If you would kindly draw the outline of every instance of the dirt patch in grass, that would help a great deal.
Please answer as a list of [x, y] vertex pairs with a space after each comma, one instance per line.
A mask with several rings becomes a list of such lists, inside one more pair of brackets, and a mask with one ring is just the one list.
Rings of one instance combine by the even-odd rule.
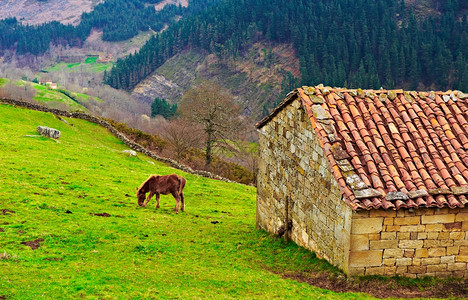
[[62, 258], [51, 257], [49, 258], [45, 258], [42, 260], [47, 261], [61, 261], [64, 259]]
[[110, 217], [111, 215], [107, 213], [94, 213], [93, 215], [97, 216], [106, 217]]
[[[316, 274], [290, 274], [278, 273], [284, 278], [307, 283], [310, 285], [337, 292], [357, 292], [369, 294], [377, 298], [385, 298], [389, 297], [408, 298], [422, 297], [427, 298], [449, 298], [464, 299], [468, 298], [468, 280], [454, 281], [443, 280], [428, 284], [420, 283], [407, 284], [403, 285], [393, 278], [386, 278], [383, 280], [378, 278], [347, 280], [345, 276], [341, 276], [331, 275], [327, 272], [323, 272]], [[407, 282], [412, 279], [402, 279]]]
[[33, 250], [34, 250], [40, 247], [41, 245], [41, 244], [44, 240], [43, 238], [39, 238], [33, 241], [29, 241], [21, 242], [21, 244], [28, 246]]
[[17, 212], [7, 209], [1, 209], [0, 211], [2, 215], [4, 215], [16, 213]]

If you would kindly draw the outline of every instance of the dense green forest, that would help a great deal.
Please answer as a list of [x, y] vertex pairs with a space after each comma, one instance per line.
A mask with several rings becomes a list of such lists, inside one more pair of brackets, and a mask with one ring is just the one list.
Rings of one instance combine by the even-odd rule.
[[[110, 41], [125, 40], [146, 29], [160, 30], [164, 24], [169, 24], [168, 29], [152, 38], [135, 54], [117, 61], [113, 69], [105, 74], [105, 82], [115, 88], [130, 90], [138, 83], [171, 57], [189, 48], [202, 49], [226, 58], [242, 55], [257, 41], [265, 41], [273, 45], [277, 43], [291, 43], [297, 51], [301, 70], [301, 79], [296, 78], [289, 73], [285, 73], [282, 87], [285, 92], [300, 84], [311, 85], [322, 83], [326, 85], [369, 88], [442, 89], [457, 89], [468, 91], [468, 25], [466, 16], [460, 15], [460, 11], [467, 11], [468, 2], [456, 0], [438, 0], [440, 14], [417, 18], [402, 0], [289, 0], [192, 0], [187, 8], [171, 5], [158, 12], [148, 2], [157, 2], [161, 0], [137, 0], [133, 1], [115, 0], [106, 0], [89, 13], [83, 13], [80, 25], [74, 26], [53, 22], [36, 26], [25, 26], [13, 19], [0, 20], [0, 49], [16, 49], [17, 53], [38, 55], [46, 51], [51, 43], [78, 46], [84, 41], [93, 27], [103, 29], [103, 39]], [[176, 23], [177, 16], [184, 16]]]
[[151, 117], [156, 117], [154, 116], [160, 115], [166, 119], [168, 119], [176, 115], [177, 109], [177, 105], [168, 103], [165, 99], [156, 97], [151, 106]]
[[55, 21], [35, 26], [21, 24], [16, 18], [9, 18], [0, 20], [0, 50], [15, 49], [18, 55], [28, 54], [39, 55], [44, 53], [49, 47], [51, 43], [72, 46], [80, 46], [88, 36], [92, 28], [102, 29], [104, 41], [120, 41], [129, 39], [138, 34], [138, 32], [150, 30], [159, 31], [167, 24], [174, 23], [177, 17], [200, 11], [216, 1], [214, 0], [193, 0], [189, 8], [172, 5], [166, 5], [161, 11], [156, 11], [153, 5], [147, 5], [158, 3], [163, 0], [135, 0], [131, 1], [121, 0], [108, 0], [97, 5], [92, 12], [82, 14], [79, 26], [65, 25]]
[[[197, 14], [183, 19], [161, 34], [149, 40], [139, 53], [118, 61], [116, 65], [106, 76], [106, 82], [116, 88], [130, 89], [158, 67], [167, 59], [187, 47], [198, 47], [223, 56], [236, 56], [248, 49], [251, 44], [261, 39], [276, 43], [292, 43], [298, 52], [302, 74], [301, 83], [311, 85], [322, 83], [327, 85], [369, 88], [397, 88], [417, 89], [419, 83], [428, 88], [468, 90], [468, 25], [466, 16], [459, 17], [460, 3], [456, 0], [446, 0], [440, 16], [418, 19], [402, 0], [319, 0], [315, 1], [301, 0], [288, 1], [276, 0], [225, 0]], [[288, 75], [285, 80], [296, 83]]]

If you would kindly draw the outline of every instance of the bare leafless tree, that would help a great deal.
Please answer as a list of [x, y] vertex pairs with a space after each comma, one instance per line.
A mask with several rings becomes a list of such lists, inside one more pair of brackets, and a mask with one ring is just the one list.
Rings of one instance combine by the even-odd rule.
[[183, 160], [190, 149], [195, 148], [202, 146], [202, 131], [200, 126], [194, 126], [194, 124], [183, 119], [176, 119], [168, 122], [161, 128], [160, 135], [165, 139], [166, 139], [173, 152], [174, 150], [175, 158], [179, 161], [183, 161]]
[[188, 91], [183, 97], [179, 107], [180, 114], [185, 120], [202, 127], [204, 135], [205, 153], [205, 169], [208, 171], [213, 158], [213, 149], [222, 147], [232, 148], [230, 141], [235, 140], [237, 131], [241, 125], [240, 111], [240, 107], [234, 103], [232, 95], [215, 83], [209, 82], [204, 82]]

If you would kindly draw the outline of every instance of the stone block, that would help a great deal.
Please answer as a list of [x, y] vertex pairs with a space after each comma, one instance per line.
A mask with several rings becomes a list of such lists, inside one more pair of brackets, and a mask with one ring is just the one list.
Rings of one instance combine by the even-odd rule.
[[445, 256], [446, 254], [446, 248], [444, 247], [441, 247], [437, 248], [429, 248], [428, 251], [428, 256], [431, 257], [438, 257]]
[[398, 240], [410, 240], [410, 234], [409, 232], [403, 233], [402, 232], [398, 232], [397, 235]]
[[350, 251], [349, 262], [349, 266], [352, 267], [364, 267], [381, 266], [382, 264], [382, 257], [383, 251], [381, 250], [370, 250], [368, 251]]
[[455, 220], [455, 214], [441, 214], [437, 215], [433, 215], [425, 216], [426, 215], [421, 216], [421, 224], [434, 224], [453, 223]]
[[399, 258], [403, 257], [404, 250], [400, 249], [385, 249], [383, 254], [383, 258]]
[[424, 232], [425, 230], [425, 225], [411, 225], [407, 226], [400, 226], [400, 232]]
[[431, 273], [436, 272], [443, 272], [447, 271], [447, 264], [439, 264], [435, 265], [427, 265], [427, 272]]
[[378, 218], [355, 219], [352, 221], [351, 232], [353, 234], [364, 234], [375, 233], [379, 233], [382, 231], [383, 225], [383, 218]]
[[397, 235], [396, 232], [382, 232], [381, 235], [381, 239], [384, 240], [396, 240]]
[[394, 266], [396, 261], [396, 258], [384, 258], [383, 261], [383, 265], [386, 266]]
[[350, 244], [350, 250], [353, 251], [358, 251], [369, 250], [369, 242], [368, 235], [365, 234], [361, 235], [357, 235], [353, 234], [351, 235]]
[[427, 239], [431, 240], [435, 240], [438, 239], [439, 235], [439, 232], [427, 232]]
[[399, 243], [399, 248], [404, 249], [412, 248], [414, 249], [418, 248], [422, 248], [422, 247], [424, 243], [422, 240], [400, 240]]
[[447, 271], [457, 271], [466, 270], [467, 268], [467, 263], [462, 262], [458, 262], [456, 263], [451, 263], [447, 264]]
[[397, 266], [396, 272], [395, 273], [399, 275], [404, 275], [408, 274], [408, 266]]
[[428, 249], [424, 248], [419, 248], [421, 249], [416, 249], [415, 252], [415, 257], [420, 258], [424, 258], [428, 257]]
[[459, 251], [460, 247], [458, 246], [453, 246], [445, 248], [447, 249], [447, 255], [458, 255], [459, 253]]
[[369, 236], [368, 234], [369, 240], [374, 240], [372, 241], [379, 240], [381, 239], [381, 237], [380, 233], [372, 233], [374, 234], [369, 234]]
[[430, 248], [439, 247], [440, 245], [440, 241], [438, 240], [424, 240], [424, 247], [426, 248]]
[[468, 246], [468, 240], [464, 239], [465, 240], [454, 240], [453, 246]]
[[394, 225], [388, 225], [385, 227], [385, 231], [388, 232], [398, 232], [400, 228], [400, 226]]
[[421, 221], [421, 217], [417, 216], [413, 216], [415, 217], [411, 217], [395, 218], [394, 220], [394, 224], [397, 225], [419, 225]]
[[413, 258], [415, 254], [415, 250], [411, 249], [412, 250], [404, 250], [404, 254], [403, 256], [407, 258]]
[[461, 247], [460, 247], [459, 251], [459, 255], [466, 256], [468, 256], [468, 246], [463, 246]]
[[441, 257], [441, 264], [443, 264], [454, 263], [455, 261], [455, 255], [451, 255], [449, 256], [445, 256]]
[[456, 222], [452, 223], [449, 223], [443, 224], [444, 228], [444, 230], [453, 232], [454, 231], [461, 231], [462, 229], [462, 222]]
[[455, 259], [457, 263], [458, 262], [463, 262], [467, 263], [468, 261], [468, 256], [465, 256], [457, 255]]
[[397, 248], [398, 246], [398, 241], [396, 240], [376, 240], [374, 241], [370, 241], [370, 250], [375, 250], [391, 248]]
[[468, 221], [464, 221], [466, 222], [462, 222], [462, 231], [463, 231], [467, 232], [468, 230]]
[[398, 266], [408, 266], [412, 264], [412, 258], [396, 258], [396, 262], [395, 265]]
[[421, 274], [426, 273], [427, 267], [425, 266], [408, 266], [408, 272], [410, 273], [417, 274]]
[[459, 221], [463, 222], [468, 221], [468, 213], [458, 213], [455, 218], [456, 223], [457, 222]]
[[424, 240], [428, 238], [428, 233], [426, 232], [422, 232], [418, 233], [417, 239], [421, 239]]
[[365, 275], [385, 275], [385, 267], [369, 267], [371, 268], [366, 268]]
[[422, 258], [421, 263], [421, 265], [436, 265], [440, 264], [440, 257], [435, 257], [433, 258]]
[[366, 268], [364, 267], [349, 267], [348, 270], [348, 275], [353, 276], [364, 276]]
[[394, 225], [394, 218], [386, 218], [388, 217], [384, 218], [384, 223], [383, 225], [385, 226], [390, 225]]
[[450, 232], [442, 232], [440, 233], [439, 234], [438, 239], [441, 240], [446, 240], [450, 238]]
[[440, 242], [440, 246], [443, 247], [450, 247], [454, 245], [454, 240], [441, 240]]
[[439, 232], [443, 230], [444, 229], [443, 224], [427, 224], [426, 227], [425, 231], [428, 232]]
[[450, 232], [450, 236], [449, 238], [454, 240], [458, 240], [466, 238], [465, 237], [465, 232]]

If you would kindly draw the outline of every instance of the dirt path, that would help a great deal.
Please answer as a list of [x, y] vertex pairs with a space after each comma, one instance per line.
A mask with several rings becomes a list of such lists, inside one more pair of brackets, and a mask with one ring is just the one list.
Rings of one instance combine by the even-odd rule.
[[468, 280], [460, 281], [439, 281], [435, 280], [423, 287], [415, 285], [409, 286], [405, 286], [393, 279], [346, 280], [344, 276], [337, 277], [325, 272], [317, 274], [279, 274], [284, 278], [307, 283], [311, 285], [336, 292], [359, 292], [368, 294], [378, 298], [398, 297], [399, 298], [416, 298], [420, 297], [427, 298], [445, 298], [468, 299]]

